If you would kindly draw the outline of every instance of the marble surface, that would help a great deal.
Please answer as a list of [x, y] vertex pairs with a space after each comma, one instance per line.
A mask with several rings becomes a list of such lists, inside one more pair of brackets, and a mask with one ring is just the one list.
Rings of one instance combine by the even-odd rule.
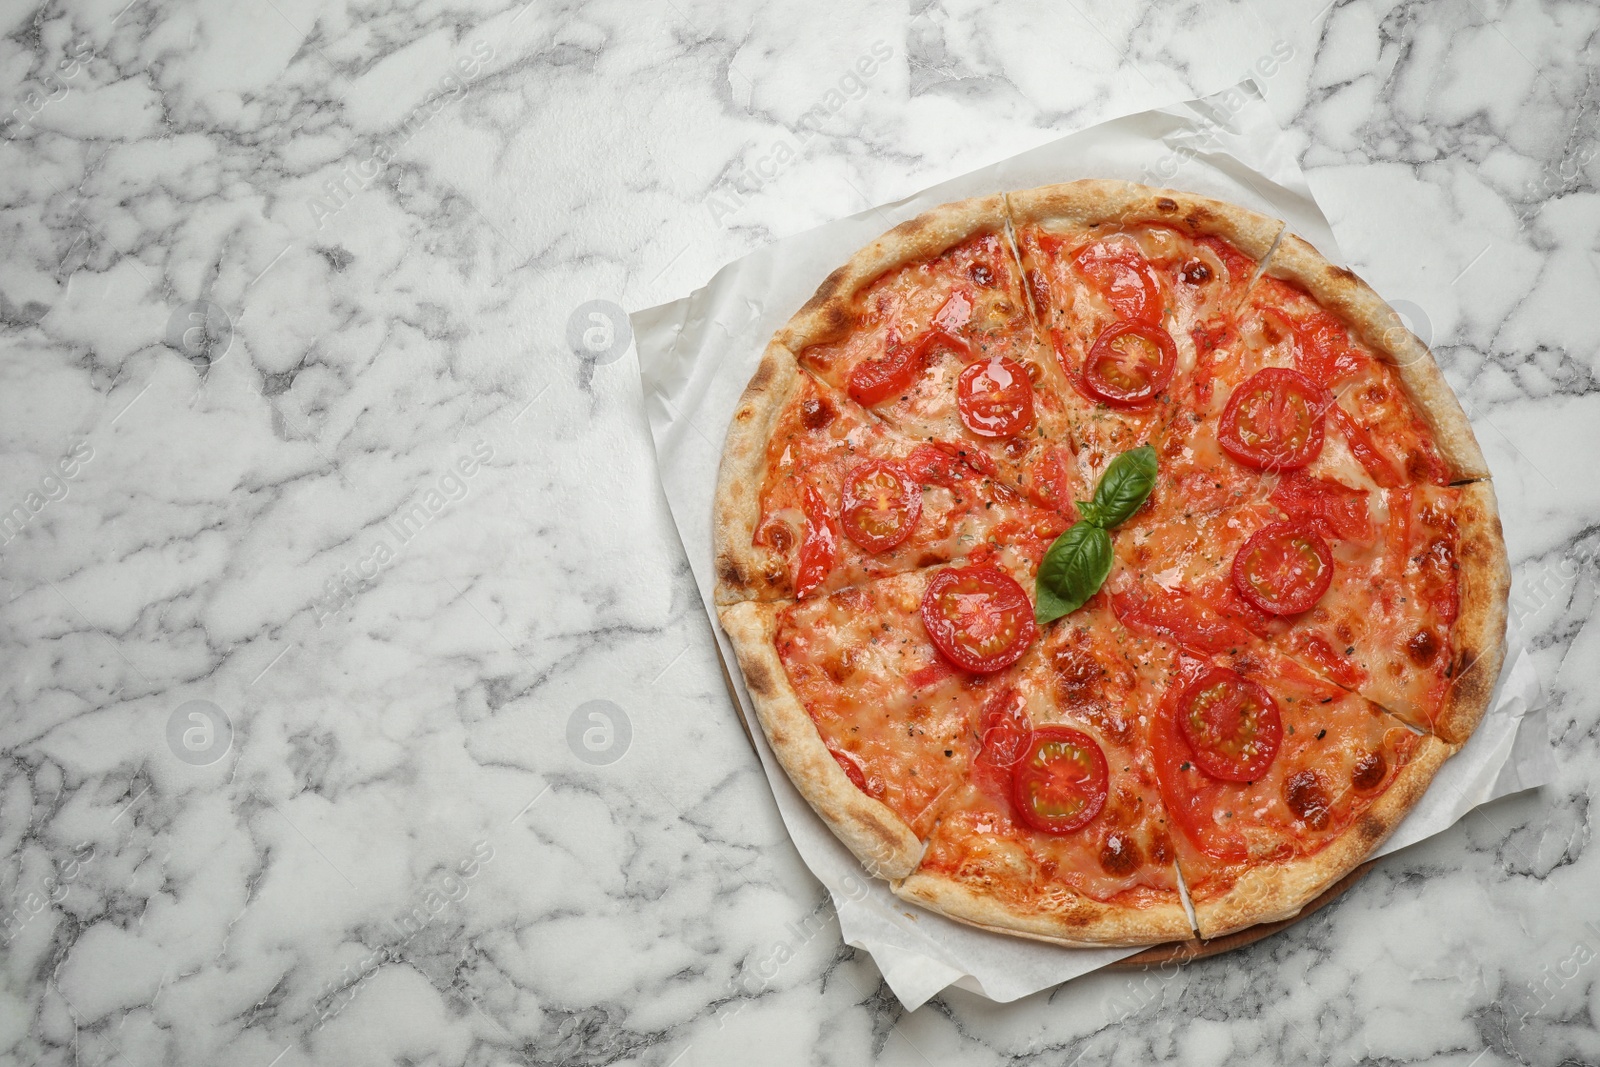
[[[1600, 1059], [1600, 918], [1587, 798], [1596, 780], [1600, 513], [1597, 283], [1600, 278], [1596, 7], [1550, 3], [1149, 4], [943, 2], [724, 6], [696, 0], [325, 6], [302, 0], [167, 5], [113, 0], [0, 10], [0, 679], [0, 1064], [529, 1064], [1279, 1062], [1579, 1063]], [[1447, 833], [1389, 858], [1338, 904], [1257, 947], [1168, 973], [1102, 973], [1003, 1007], [955, 990], [906, 1013], [866, 956], [841, 944], [828, 900], [797, 860], [727, 700], [706, 622], [653, 475], [633, 356], [612, 339], [575, 356], [567, 333], [606, 326], [603, 301], [633, 309], [684, 294], [733, 256], [1113, 115], [1220, 88], [1254, 71], [1355, 266], [1414, 320], [1468, 406], [1495, 471], [1517, 578], [1512, 610], [1550, 688], [1556, 784], [1484, 807]]]

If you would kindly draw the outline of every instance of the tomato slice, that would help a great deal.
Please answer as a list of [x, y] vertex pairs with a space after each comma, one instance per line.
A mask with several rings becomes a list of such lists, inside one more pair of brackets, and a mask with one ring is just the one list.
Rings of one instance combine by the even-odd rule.
[[1251, 536], [1235, 555], [1232, 567], [1233, 585], [1244, 599], [1264, 612], [1275, 615], [1296, 615], [1312, 608], [1329, 587], [1335, 570], [1331, 550], [1324, 538], [1306, 522], [1279, 522], [1267, 525]]
[[863, 769], [857, 757], [852, 754], [833, 748], [829, 745], [828, 751], [853, 784], [863, 792], [867, 792], [868, 788]]
[[1367, 673], [1358, 665], [1333, 648], [1325, 638], [1316, 633], [1299, 634], [1292, 639], [1290, 648], [1315, 665], [1328, 678], [1347, 689], [1357, 690], [1368, 681]]
[[985, 703], [980, 716], [979, 749], [974, 761], [974, 778], [985, 791], [1002, 798], [1009, 798], [1012, 785], [1012, 769], [1021, 758], [1031, 733], [1031, 727], [1022, 698], [1014, 687], [1006, 687], [993, 694]]
[[1083, 373], [1083, 386], [1092, 397], [1114, 406], [1130, 408], [1144, 405], [1155, 399], [1171, 379], [1177, 360], [1176, 346], [1168, 332], [1159, 326], [1125, 321], [1114, 323], [1102, 331], [1093, 344], [1087, 356]]
[[1033, 387], [1027, 372], [1018, 364], [1007, 358], [996, 356], [967, 366], [959, 376], [957, 384], [957, 405], [962, 424], [975, 435], [991, 438], [1012, 437], [1026, 430], [1033, 423], [1034, 411]]
[[1125, 591], [1112, 596], [1113, 609], [1120, 622], [1137, 632], [1170, 640], [1197, 654], [1206, 655], [1226, 652], [1248, 646], [1254, 641], [1251, 631], [1241, 624], [1223, 616], [1198, 599], [1179, 592], [1163, 591], [1144, 593]]
[[1074, 254], [1071, 263], [1106, 300], [1120, 317], [1129, 320], [1154, 325], [1160, 323], [1163, 312], [1161, 288], [1153, 268], [1136, 244], [1126, 239], [1106, 239], [1091, 243]]
[[1247, 256], [1230, 242], [1218, 236], [1212, 235], [1203, 235], [1197, 238], [1198, 242], [1212, 250], [1221, 260], [1231, 276], [1232, 281], [1241, 283], [1248, 280], [1257, 265], [1256, 261]]
[[802, 509], [806, 520], [800, 548], [798, 571], [795, 583], [795, 593], [798, 598], [806, 597], [822, 584], [837, 562], [839, 543], [838, 527], [822, 495], [813, 485], [805, 483], [802, 496]]
[[841, 515], [844, 534], [865, 550], [875, 553], [886, 552], [909, 540], [921, 516], [922, 496], [920, 487], [896, 464], [881, 460], [873, 460], [858, 465], [849, 472], [843, 486]]
[[1263, 686], [1223, 667], [1213, 667], [1187, 687], [1178, 703], [1177, 723], [1197, 765], [1207, 774], [1224, 781], [1250, 782], [1259, 778], [1270, 767], [1281, 742], [1282, 728], [1278, 707], [1273, 697]]
[[1329, 404], [1328, 415], [1354, 455], [1376, 484], [1384, 488], [1395, 488], [1400, 482], [1391, 463], [1378, 449], [1367, 431], [1337, 404]]
[[1319, 454], [1324, 439], [1324, 413], [1334, 402], [1320, 386], [1300, 372], [1285, 368], [1267, 368], [1256, 373], [1233, 391], [1224, 410], [1217, 437], [1224, 449], [1239, 462], [1263, 470], [1288, 470], [1306, 466]]
[[1272, 503], [1293, 518], [1315, 523], [1328, 537], [1370, 544], [1375, 532], [1370, 518], [1367, 493], [1346, 486], [1336, 481], [1312, 477], [1299, 470], [1282, 474], [1270, 498]]
[[1294, 338], [1296, 367], [1324, 388], [1331, 388], [1338, 380], [1361, 371], [1365, 357], [1351, 345], [1348, 332], [1342, 323], [1331, 314], [1319, 310], [1289, 322]]
[[969, 473], [966, 465], [951, 447], [932, 444], [917, 445], [907, 457], [904, 464], [905, 469], [912, 479], [920, 485], [935, 485], [955, 489]]
[[1220, 792], [1227, 787], [1202, 772], [1194, 761], [1192, 750], [1176, 724], [1178, 698], [1183, 694], [1183, 686], [1170, 687], [1152, 726], [1151, 747], [1159, 790], [1164, 806], [1187, 838], [1205, 854], [1228, 863], [1243, 861], [1249, 857], [1243, 836], [1226, 821], [1215, 818]]
[[1033, 607], [1026, 593], [1014, 579], [991, 564], [943, 569], [930, 581], [921, 604], [921, 619], [935, 647], [949, 660], [966, 671], [991, 674], [1019, 660], [1038, 633]]
[[970, 321], [973, 304], [970, 293], [957, 288], [946, 300], [935, 314], [932, 321], [935, 328], [953, 336]]
[[1104, 754], [1097, 742], [1086, 733], [1071, 727], [1051, 724], [1034, 729], [1013, 771], [1013, 797], [1018, 815], [1027, 825], [1040, 832], [1052, 834], [1067, 834], [1084, 827], [1103, 810], [1108, 792], [1108, 772]]
[[861, 362], [851, 372], [848, 379], [847, 390], [850, 396], [862, 405], [870, 407], [909, 388], [916, 369], [914, 348], [903, 343], [897, 333], [892, 328], [887, 334], [883, 356]]

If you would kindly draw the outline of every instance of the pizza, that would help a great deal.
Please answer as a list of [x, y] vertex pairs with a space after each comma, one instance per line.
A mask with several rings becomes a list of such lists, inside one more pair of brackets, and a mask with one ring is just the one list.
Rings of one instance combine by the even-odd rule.
[[1262, 214], [1183, 192], [1111, 181], [1083, 181], [944, 205], [889, 231], [843, 264], [771, 340], [731, 420], [714, 500], [716, 604], [765, 735], [788, 777], [842, 842], [905, 901], [986, 929], [1076, 946], [1137, 945], [1222, 935], [1291, 916], [1361, 862], [1397, 825], [1482, 718], [1501, 667], [1509, 574], [1490, 475], [1467, 420], [1429, 352], [1365, 283]]

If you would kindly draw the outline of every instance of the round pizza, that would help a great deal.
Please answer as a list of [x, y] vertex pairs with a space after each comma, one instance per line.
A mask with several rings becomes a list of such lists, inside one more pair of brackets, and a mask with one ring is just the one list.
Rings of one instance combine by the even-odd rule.
[[895, 228], [852, 256], [774, 336], [736, 410], [726, 441], [715, 502], [717, 604], [764, 732], [794, 785], [846, 846], [902, 899], [982, 928], [1075, 945], [1136, 945], [1218, 935], [1291, 916], [1363, 860], [1395, 827], [1484, 714], [1502, 662], [1509, 573], [1489, 472], [1467, 420], [1427, 349], [1365, 283], [1262, 214], [1189, 194], [1112, 181], [1083, 181], [944, 205]]

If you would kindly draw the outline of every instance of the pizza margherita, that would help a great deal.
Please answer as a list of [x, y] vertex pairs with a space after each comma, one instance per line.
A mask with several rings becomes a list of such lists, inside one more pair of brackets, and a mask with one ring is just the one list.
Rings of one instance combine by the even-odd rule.
[[1509, 576], [1489, 472], [1466, 419], [1428, 351], [1357, 276], [1326, 261], [1278, 221], [1223, 202], [1120, 182], [1084, 181], [950, 204], [898, 226], [850, 258], [770, 342], [729, 429], [715, 503], [717, 602], [763, 728], [788, 776], [843, 842], [903, 899], [984, 928], [1076, 945], [1132, 945], [1208, 937], [1291, 916], [1356, 865], [1394, 828], [1482, 717], [1501, 664]]

